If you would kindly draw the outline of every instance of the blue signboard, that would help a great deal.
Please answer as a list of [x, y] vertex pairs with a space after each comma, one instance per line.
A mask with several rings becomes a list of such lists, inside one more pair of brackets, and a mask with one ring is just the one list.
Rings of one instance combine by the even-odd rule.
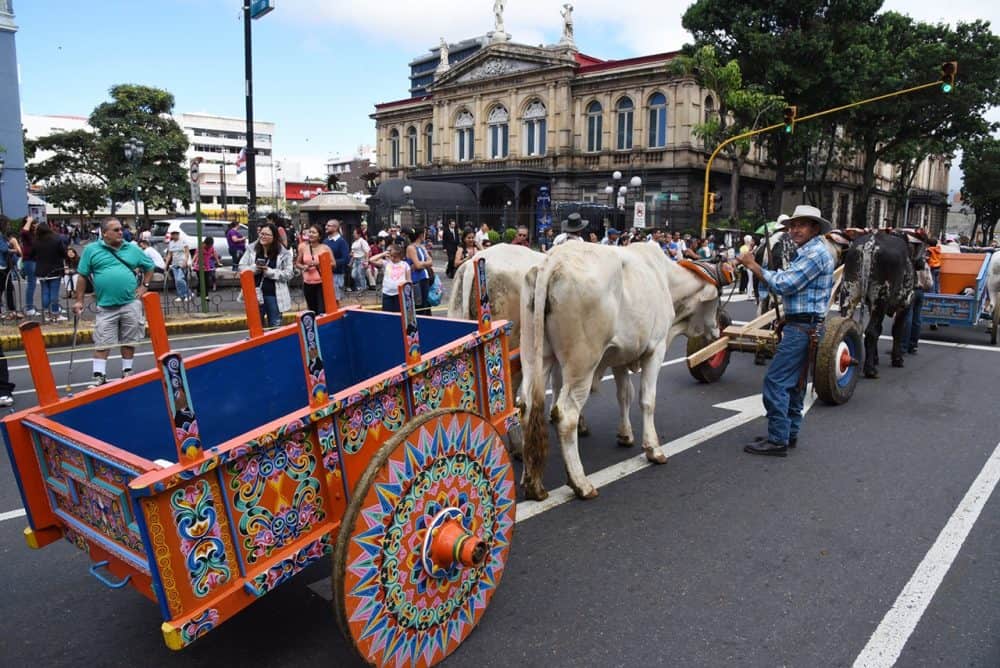
[[250, 14], [252, 19], [258, 19], [270, 12], [274, 9], [274, 0], [251, 0]]
[[536, 234], [540, 236], [544, 235], [545, 231], [552, 226], [551, 200], [548, 186], [543, 186], [539, 188], [539, 193], [536, 199], [536, 212], [535, 210]]

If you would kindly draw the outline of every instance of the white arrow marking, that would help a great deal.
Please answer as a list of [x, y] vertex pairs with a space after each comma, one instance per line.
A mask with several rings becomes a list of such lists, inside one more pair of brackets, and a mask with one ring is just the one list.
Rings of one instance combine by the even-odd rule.
[[[667, 457], [675, 455], [749, 422], [764, 416], [761, 394], [757, 394], [731, 401], [716, 404], [712, 407], [738, 412], [737, 414], [701, 428], [677, 439], [665, 443], [660, 445]], [[641, 454], [587, 476], [596, 487], [600, 488], [653, 465]], [[523, 501], [518, 504], [517, 509], [516, 521], [521, 522], [569, 501], [576, 497], [569, 486], [563, 486], [550, 492], [548, 497], [543, 501]], [[811, 385], [807, 389], [803, 415], [811, 408], [815, 400]]]

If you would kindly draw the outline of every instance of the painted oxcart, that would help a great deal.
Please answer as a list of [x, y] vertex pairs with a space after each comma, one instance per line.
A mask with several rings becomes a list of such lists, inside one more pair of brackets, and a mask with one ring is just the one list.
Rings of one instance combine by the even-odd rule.
[[[332, 556], [335, 617], [356, 651], [370, 664], [431, 665], [447, 657], [477, 625], [505, 570], [515, 517], [515, 483], [501, 437], [516, 420], [510, 377], [507, 322], [492, 322], [485, 293], [479, 322], [415, 316], [410, 285], [401, 292], [402, 315], [343, 308], [327, 315], [301, 314], [296, 323], [264, 333], [256, 309], [248, 309], [249, 339], [184, 359], [170, 350], [155, 294], [145, 296], [158, 368], [70, 397], [59, 398], [36, 323], [22, 329], [40, 405], [4, 418], [2, 428], [27, 513], [26, 541], [35, 549], [64, 538], [88, 554], [92, 574], [108, 587], [132, 586], [160, 606], [164, 640], [171, 649], [182, 649], [315, 562]], [[336, 304], [327, 265], [326, 304]], [[254, 300], [253, 284], [244, 281], [244, 295]]]

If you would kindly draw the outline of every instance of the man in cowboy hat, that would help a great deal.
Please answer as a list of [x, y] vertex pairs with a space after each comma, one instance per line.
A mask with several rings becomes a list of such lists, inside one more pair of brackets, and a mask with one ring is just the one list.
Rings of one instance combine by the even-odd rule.
[[821, 235], [830, 231], [832, 226], [815, 206], [799, 205], [782, 225], [798, 248], [796, 257], [786, 269], [774, 271], [762, 268], [750, 252], [739, 255], [739, 261], [767, 288], [782, 297], [785, 309], [782, 337], [764, 380], [763, 400], [768, 420], [767, 439], [759, 438], [743, 447], [747, 453], [785, 457], [788, 449], [796, 446], [802, 419], [805, 382], [812, 351], [823, 323], [832, 290], [835, 261], [822, 242]]
[[562, 221], [562, 232], [556, 236], [553, 242], [553, 247], [561, 244], [569, 240], [582, 240], [580, 233], [584, 231], [589, 225], [589, 221], [583, 219], [579, 213], [572, 213], [567, 218]]

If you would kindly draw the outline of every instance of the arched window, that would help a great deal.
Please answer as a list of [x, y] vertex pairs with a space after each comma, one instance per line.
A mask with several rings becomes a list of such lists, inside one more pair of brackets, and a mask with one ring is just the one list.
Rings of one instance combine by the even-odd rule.
[[427, 124], [424, 129], [425, 151], [425, 163], [430, 164], [433, 159], [433, 124]]
[[546, 109], [543, 103], [536, 100], [529, 105], [523, 116], [523, 154], [527, 156], [540, 156], [546, 153]]
[[709, 95], [710, 96], [706, 96], [704, 104], [704, 122], [707, 123], [715, 116], [715, 109], [713, 96]]
[[587, 121], [587, 152], [598, 152], [602, 150], [602, 136], [603, 110], [601, 104], [596, 101], [592, 101], [588, 106], [586, 111]]
[[662, 93], [655, 93], [649, 99], [648, 148], [660, 148], [665, 147], [666, 143], [667, 115], [666, 98]]
[[502, 159], [508, 157], [509, 123], [509, 114], [504, 106], [498, 105], [492, 109], [487, 119], [488, 129], [488, 157], [492, 159]]
[[417, 166], [417, 151], [418, 145], [417, 130], [414, 126], [410, 126], [407, 131], [407, 142], [408, 164], [411, 168]]
[[458, 161], [469, 161], [473, 159], [474, 155], [474, 119], [471, 113], [466, 110], [464, 110], [458, 114], [455, 123], [455, 159]]
[[398, 130], [392, 129], [389, 135], [389, 142], [390, 166], [397, 169], [400, 165], [400, 136]]
[[616, 107], [617, 123], [617, 137], [616, 146], [617, 150], [628, 150], [632, 149], [633, 143], [633, 122], [634, 104], [630, 98], [624, 96], [618, 103]]

